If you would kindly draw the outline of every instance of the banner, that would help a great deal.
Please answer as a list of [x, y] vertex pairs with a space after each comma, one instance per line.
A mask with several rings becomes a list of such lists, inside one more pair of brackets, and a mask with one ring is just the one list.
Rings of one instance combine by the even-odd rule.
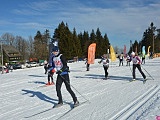
[[124, 45], [124, 53], [122, 54], [126, 55], [126, 45]]
[[149, 46], [148, 49], [148, 56], [150, 56], [149, 51], [151, 46]]
[[124, 45], [124, 50], [123, 54], [126, 59], [126, 45]]
[[92, 43], [88, 48], [88, 62], [87, 60], [88, 64], [94, 64], [95, 57], [96, 47], [96, 43]]
[[145, 50], [145, 46], [143, 46], [142, 49], [142, 54], [145, 55], [146, 54]]
[[111, 60], [112, 62], [116, 60], [116, 55], [112, 46], [110, 46], [110, 52]]

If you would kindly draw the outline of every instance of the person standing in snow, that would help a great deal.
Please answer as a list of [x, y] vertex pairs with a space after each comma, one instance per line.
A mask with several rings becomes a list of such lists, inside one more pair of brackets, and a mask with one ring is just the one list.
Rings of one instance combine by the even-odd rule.
[[57, 77], [56, 84], [56, 90], [58, 98], [58, 102], [59, 101], [57, 105], [54, 107], [58, 107], [62, 105], [63, 105], [61, 90], [62, 83], [64, 82], [65, 85], [67, 90], [70, 94], [71, 95], [74, 102], [74, 107], [78, 106], [79, 105], [79, 101], [78, 101], [76, 96], [74, 92], [72, 90], [70, 84], [69, 71], [69, 67], [67, 66], [67, 62], [64, 56], [62, 56], [64, 55], [59, 53], [59, 49], [56, 45], [54, 48], [53, 46], [52, 52], [54, 55], [53, 59], [52, 60], [55, 66], [56, 70]]
[[89, 71], [90, 64], [88, 63], [88, 59], [86, 57], [86, 62], [85, 62], [87, 70], [85, 71]]
[[135, 76], [135, 69], [137, 68], [143, 77], [145, 82], [146, 80], [146, 76], [143, 72], [141, 68], [141, 63], [142, 63], [140, 58], [138, 58], [140, 57], [136, 55], [135, 52], [132, 52], [131, 55], [132, 56], [130, 62], [132, 59], [133, 65], [133, 72], [132, 70], [133, 74], [133, 79], [134, 81], [136, 77]]
[[103, 67], [105, 72], [105, 78], [103, 79], [107, 80], [108, 74], [109, 63], [109, 59], [107, 58], [107, 54], [105, 54], [101, 57], [103, 58], [97, 63], [103, 63]]

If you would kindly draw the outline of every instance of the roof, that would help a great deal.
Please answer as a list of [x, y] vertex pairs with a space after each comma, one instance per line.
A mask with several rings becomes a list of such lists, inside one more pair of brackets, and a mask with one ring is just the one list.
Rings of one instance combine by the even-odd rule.
[[17, 57], [15, 56], [19, 57], [17, 56], [22, 56], [20, 52], [13, 46], [9, 45], [3, 45], [2, 47], [4, 51], [7, 55], [9, 57]]

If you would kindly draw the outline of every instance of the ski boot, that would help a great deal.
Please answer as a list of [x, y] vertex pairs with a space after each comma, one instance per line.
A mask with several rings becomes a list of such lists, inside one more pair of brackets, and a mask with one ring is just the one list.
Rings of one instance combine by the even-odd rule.
[[53, 107], [56, 108], [57, 108], [62, 106], [63, 104], [64, 103], [60, 102], [58, 104]]
[[47, 85], [51, 85], [49, 81], [48, 83], [45, 84]]
[[73, 108], [74, 108], [78, 106], [79, 106], [79, 101], [77, 100], [74, 104]]
[[54, 85], [54, 81], [53, 83], [52, 81], [50, 85]]
[[146, 77], [143, 81], [143, 84], [145, 84], [147, 80], [147, 79]]

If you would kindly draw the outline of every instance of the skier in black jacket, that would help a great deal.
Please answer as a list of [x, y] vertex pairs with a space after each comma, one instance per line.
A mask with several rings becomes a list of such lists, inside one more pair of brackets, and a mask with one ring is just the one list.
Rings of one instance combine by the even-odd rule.
[[52, 60], [53, 64], [54, 63], [56, 70], [57, 75], [58, 73], [56, 83], [56, 89], [59, 102], [58, 103], [56, 106], [57, 107], [61, 106], [63, 104], [61, 92], [61, 88], [63, 81], [65, 85], [68, 92], [69, 92], [73, 99], [74, 103], [74, 107], [78, 106], [79, 105], [79, 101], [78, 101], [76, 96], [74, 92], [72, 90], [70, 85], [70, 81], [68, 71], [69, 73], [69, 67], [67, 66], [67, 62], [65, 58], [62, 54], [59, 53], [59, 49], [56, 45], [54, 48], [53, 46], [52, 52], [54, 55], [53, 59]]

